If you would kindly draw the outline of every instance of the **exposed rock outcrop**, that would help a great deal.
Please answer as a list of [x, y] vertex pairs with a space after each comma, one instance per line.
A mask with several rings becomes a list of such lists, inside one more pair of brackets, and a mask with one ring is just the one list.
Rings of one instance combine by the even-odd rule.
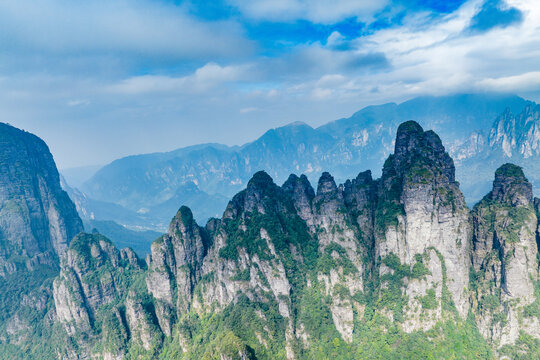
[[[405, 305], [392, 315], [403, 317], [403, 327], [407, 332], [419, 329], [427, 330], [442, 318], [442, 292], [447, 291], [460, 316], [465, 319], [468, 310], [469, 248], [471, 233], [469, 221], [469, 211], [455, 179], [455, 171], [453, 161], [446, 152], [438, 136], [432, 131], [424, 131], [417, 123], [410, 121], [400, 125], [397, 132], [394, 155], [390, 156], [385, 164], [378, 188], [379, 198], [375, 220], [375, 246], [376, 258], [382, 262], [379, 273], [384, 288], [399, 285], [403, 287], [405, 298]], [[425, 309], [426, 302], [421, 300], [427, 296], [434, 297], [435, 306]], [[411, 272], [406, 276], [400, 275], [398, 269], [403, 265]]]
[[84, 228], [73, 204], [66, 193], [61, 189], [59, 175], [52, 156], [46, 144], [36, 136], [0, 122], [0, 277], [18, 270], [32, 270], [37, 265], [43, 263], [54, 266], [55, 258], [64, 254], [71, 239]]
[[82, 358], [90, 357], [93, 343], [101, 341], [107, 345], [100, 355], [105, 357], [122, 358], [126, 351], [126, 343], [130, 340], [141, 345], [144, 349], [149, 350], [154, 340], [160, 337], [157, 327], [152, 321], [154, 314], [143, 306], [148, 300], [147, 289], [139, 287], [143, 282], [144, 270], [140, 261], [131, 249], [117, 250], [111, 242], [102, 235], [81, 233], [74, 238], [66, 254], [62, 259], [60, 275], [55, 279], [53, 286], [54, 302], [58, 321], [62, 324], [68, 335], [76, 339], [72, 351], [66, 351], [62, 358], [74, 358], [69, 354], [76, 353]]
[[474, 231], [472, 260], [475, 280], [474, 285], [475, 290], [474, 299], [476, 318], [481, 333], [499, 346], [513, 344], [520, 335], [520, 331], [524, 331], [532, 336], [540, 338], [540, 329], [537, 317], [531, 316], [530, 307], [537, 300], [535, 288], [538, 284], [538, 249], [537, 244], [538, 228], [538, 218], [533, 204], [532, 187], [525, 177], [521, 168], [512, 164], [505, 164], [496, 171], [492, 190], [473, 210]]

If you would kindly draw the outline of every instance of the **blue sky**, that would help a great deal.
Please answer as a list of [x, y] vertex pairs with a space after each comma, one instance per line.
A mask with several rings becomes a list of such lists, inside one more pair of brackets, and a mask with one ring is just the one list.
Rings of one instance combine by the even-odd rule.
[[203, 142], [217, 142], [233, 145], [251, 141], [269, 128], [300, 120], [316, 126], [337, 118], [348, 116], [365, 105], [404, 100], [420, 95], [491, 91], [512, 92], [534, 100], [540, 100], [540, 6], [536, 0], [298, 0], [218, 0], [214, 1], [128, 0], [5, 0], [0, 3], [0, 120], [35, 133], [47, 141], [60, 168], [106, 163], [118, 157], [136, 153], [163, 151]]

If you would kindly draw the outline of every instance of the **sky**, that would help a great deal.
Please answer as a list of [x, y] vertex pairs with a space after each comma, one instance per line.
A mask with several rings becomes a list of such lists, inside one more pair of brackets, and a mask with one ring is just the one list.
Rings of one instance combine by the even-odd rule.
[[59, 168], [105, 164], [125, 155], [169, 150], [199, 143], [212, 142], [235, 145], [254, 140], [268, 129], [296, 121], [303, 121], [315, 127], [336, 119], [349, 116], [366, 105], [402, 101], [421, 95], [443, 95], [464, 92], [494, 92], [514, 93], [535, 101], [540, 101], [540, 3], [536, 0], [219, 0], [212, 1], [147, 0], [0, 0], [0, 120], [34, 133], [47, 141]]

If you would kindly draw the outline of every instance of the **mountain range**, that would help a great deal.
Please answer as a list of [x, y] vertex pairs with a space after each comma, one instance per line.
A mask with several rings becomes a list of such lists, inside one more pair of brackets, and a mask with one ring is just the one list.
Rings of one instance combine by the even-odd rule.
[[[539, 137], [537, 129], [540, 125], [539, 108], [534, 103], [513, 95], [494, 95], [461, 94], [452, 96], [415, 98], [400, 104], [393, 103], [366, 107], [348, 118], [337, 120], [316, 128], [300, 122], [269, 130], [256, 140], [245, 145], [232, 147], [216, 144], [205, 144], [184, 148], [169, 152], [131, 156], [117, 160], [102, 168], [79, 187], [86, 198], [96, 200], [91, 204], [87, 204], [85, 212], [94, 213], [95, 219], [112, 220], [130, 227], [165, 231], [178, 203], [192, 207], [195, 218], [201, 221], [220, 216], [230, 198], [245, 186], [254, 172], [264, 170], [278, 183], [283, 183], [290, 173], [304, 173], [311, 182], [316, 182], [323, 171], [330, 171], [338, 181], [344, 181], [361, 169], [379, 169], [393, 148], [395, 131], [400, 123], [411, 119], [439, 133], [456, 162], [457, 176], [470, 207], [477, 202], [489, 188], [491, 175], [500, 164], [509, 161], [520, 165], [530, 172], [533, 188], [540, 187], [540, 178], [536, 177], [539, 160]], [[106, 210], [113, 204], [124, 209], [113, 216]], [[81, 203], [80, 197], [74, 197], [75, 203]]]
[[[190, 208], [181, 206], [170, 223], [167, 233], [153, 241], [150, 254], [142, 261], [130, 247], [120, 250], [100, 232], [84, 233], [74, 204], [60, 187], [60, 178], [46, 145], [39, 138], [6, 125], [0, 126], [2, 181], [0, 228], [4, 272], [0, 273], [0, 303], [3, 307], [0, 324], [0, 357], [12, 359], [291, 359], [540, 359], [540, 284], [539, 279], [540, 199], [533, 197], [532, 186], [519, 166], [507, 162], [496, 169], [489, 192], [472, 209], [467, 206], [456, 177], [455, 164], [436, 132], [424, 130], [417, 122], [407, 121], [397, 126], [392, 154], [385, 159], [380, 177], [367, 170], [339, 185], [331, 174], [323, 171], [314, 190], [307, 176], [290, 174], [280, 187], [265, 170], [255, 172], [245, 186], [228, 203], [222, 216], [199, 226]], [[48, 272], [33, 265], [46, 265]]]

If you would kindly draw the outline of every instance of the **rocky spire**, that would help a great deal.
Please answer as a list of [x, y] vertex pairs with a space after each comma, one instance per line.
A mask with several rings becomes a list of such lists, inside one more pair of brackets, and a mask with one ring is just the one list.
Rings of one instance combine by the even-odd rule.
[[272, 200], [277, 196], [276, 192], [280, 192], [281, 190], [274, 182], [272, 178], [264, 171], [258, 171], [248, 182], [246, 189], [235, 195], [228, 205], [225, 211], [224, 218], [234, 218], [243, 214], [253, 212], [265, 213], [266, 211], [265, 207], [270, 204], [264, 202], [264, 198]]
[[[538, 263], [537, 232], [538, 220], [532, 202], [532, 188], [520, 167], [512, 164], [505, 164], [496, 170], [492, 191], [473, 208], [473, 220], [474, 228], [472, 262], [477, 278], [475, 302], [477, 323], [480, 330], [485, 337], [490, 339], [498, 346], [515, 343], [521, 330], [534, 336], [538, 335], [538, 328], [528, 314], [522, 310], [536, 300], [535, 285], [538, 280]], [[491, 305], [485, 303], [492, 298]]]
[[331, 174], [327, 172], [323, 172], [318, 182], [317, 192], [317, 196], [320, 196], [330, 194], [328, 195], [336, 194], [338, 189], [334, 179], [332, 175]]
[[303, 174], [299, 177], [293, 174], [292, 173], [282, 187], [282, 188], [287, 195], [293, 199], [295, 207], [299, 215], [307, 222], [312, 216], [312, 202], [315, 196], [314, 191], [306, 176]]
[[[169, 232], [153, 243], [151, 248], [152, 256], [149, 272], [146, 282], [149, 290], [157, 300], [156, 310], [160, 326], [166, 334], [170, 333], [174, 319], [173, 307], [180, 311], [187, 311], [191, 302], [193, 290], [201, 276], [201, 270], [204, 258], [207, 254], [210, 243], [209, 237], [205, 229], [198, 226], [193, 217], [191, 210], [187, 206], [182, 206], [170, 224]], [[176, 304], [172, 303], [176, 297]]]
[[442, 173], [446, 178], [448, 182], [455, 182], [455, 168], [452, 160], [446, 151], [438, 135], [432, 131], [424, 131], [420, 125], [413, 121], [407, 121], [398, 127], [396, 138], [394, 156], [393, 160], [396, 171], [400, 174], [408, 173], [414, 176], [418, 176], [418, 174], [411, 174], [410, 170], [416, 166], [427, 167]]
[[[408, 300], [408, 310], [404, 316], [403, 330], [410, 331], [421, 328], [426, 329], [432, 326], [442, 315], [442, 297], [436, 294], [437, 310], [433, 312], [427, 309], [421, 310], [423, 305], [416, 300], [428, 293], [442, 294], [444, 289], [448, 288], [460, 316], [464, 318], [468, 310], [468, 297], [467, 292], [468, 270], [470, 266], [469, 251], [470, 235], [469, 212], [455, 178], [455, 168], [452, 160], [445, 150], [439, 137], [433, 131], [424, 131], [420, 125], [412, 120], [399, 125], [396, 136], [395, 153], [390, 155], [383, 168], [383, 175], [379, 182], [378, 197], [375, 215], [375, 258], [381, 258], [380, 276], [396, 270], [394, 260], [398, 259], [401, 264], [407, 266], [426, 266], [430, 273], [417, 278], [409, 277], [403, 287], [403, 291]], [[424, 310], [429, 313], [430, 321], [422, 321], [420, 314]], [[420, 258], [423, 265], [417, 265]]]
[[515, 165], [510, 163], [507, 163], [498, 168], [495, 173], [495, 178], [493, 184], [493, 189], [490, 195], [492, 200], [507, 204], [514, 206], [527, 206], [531, 204], [533, 196], [532, 193], [532, 186], [526, 178], [521, 167]]

